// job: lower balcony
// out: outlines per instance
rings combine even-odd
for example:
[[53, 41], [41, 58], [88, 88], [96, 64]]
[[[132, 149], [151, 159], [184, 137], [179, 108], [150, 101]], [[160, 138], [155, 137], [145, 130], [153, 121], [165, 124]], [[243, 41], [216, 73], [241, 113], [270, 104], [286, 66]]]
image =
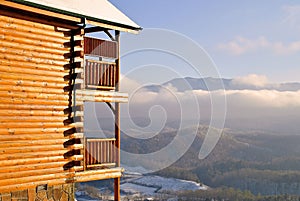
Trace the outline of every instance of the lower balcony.
[[75, 173], [75, 182], [82, 182], [96, 180], [119, 178], [121, 177], [124, 170], [123, 168], [118, 167], [117, 163], [118, 159], [118, 151], [116, 147], [116, 139], [112, 138], [106, 139], [96, 139], [93, 138], [89, 139], [85, 139], [84, 147], [84, 151], [83, 170], [79, 171]]

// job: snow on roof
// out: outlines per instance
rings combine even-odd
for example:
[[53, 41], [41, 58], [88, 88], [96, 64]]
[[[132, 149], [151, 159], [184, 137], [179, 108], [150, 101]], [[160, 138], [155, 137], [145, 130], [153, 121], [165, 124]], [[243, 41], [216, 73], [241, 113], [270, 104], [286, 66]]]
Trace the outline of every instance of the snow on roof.
[[134, 22], [128, 17], [107, 0], [26, 0], [17, 2], [40, 7], [44, 9], [51, 9], [63, 13], [75, 16], [79, 16], [84, 17], [90, 20], [105, 22], [110, 23], [117, 24], [125, 26], [130, 29], [136, 30], [140, 30], [142, 28]]

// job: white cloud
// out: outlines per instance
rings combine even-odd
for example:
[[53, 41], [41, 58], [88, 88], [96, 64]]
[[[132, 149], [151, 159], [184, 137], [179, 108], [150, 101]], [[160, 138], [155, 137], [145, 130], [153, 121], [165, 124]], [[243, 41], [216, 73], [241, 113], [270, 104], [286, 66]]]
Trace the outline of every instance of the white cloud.
[[[233, 121], [235, 124], [243, 126], [242, 121], [244, 118], [244, 123], [251, 123], [255, 127], [267, 125], [275, 126], [288, 129], [292, 124], [296, 129], [295, 121], [300, 118], [300, 90], [296, 91], [260, 90], [260, 87], [270, 84], [266, 76], [253, 74], [243, 77], [233, 78], [233, 82], [238, 85], [248, 85], [255, 86], [250, 89], [236, 90], [217, 90], [213, 91], [197, 90], [193, 90], [181, 92], [172, 87], [166, 87], [156, 92], [150, 91], [137, 84], [138, 90], [133, 90], [128, 94], [131, 98], [128, 103], [121, 106], [123, 116], [129, 115], [128, 118], [149, 118], [153, 120], [164, 118], [165, 115], [169, 121], [182, 118], [198, 118], [200, 113], [201, 120], [209, 120], [211, 117], [212, 104], [217, 103], [212, 107], [216, 110], [222, 111], [222, 101], [226, 98], [227, 102], [226, 107], [226, 119]], [[222, 112], [218, 113], [212, 118], [222, 118]], [[281, 126], [278, 122], [287, 122], [286, 127]], [[255, 125], [261, 121], [265, 122], [260, 125]], [[211, 100], [213, 96], [214, 101]], [[221, 105], [216, 105], [220, 103]]]
[[289, 43], [285, 43], [278, 41], [272, 42], [274, 41], [270, 41], [263, 36], [261, 36], [255, 39], [250, 39], [243, 37], [239, 36], [234, 39], [228, 42], [219, 44], [218, 49], [226, 51], [231, 54], [236, 55], [241, 55], [246, 53], [251, 52], [262, 50], [267, 50], [275, 54], [279, 55], [292, 54], [298, 52], [300, 52], [300, 41], [294, 41]]
[[267, 77], [263, 75], [251, 74], [250, 75], [246, 75], [248, 76], [234, 78], [232, 81], [232, 84], [236, 86], [247, 86], [262, 87], [266, 86], [269, 82]]
[[283, 8], [284, 11], [286, 16], [285, 16], [283, 21], [284, 23], [288, 23], [289, 25], [294, 27], [298, 27], [300, 23], [300, 5], [287, 5], [283, 6]]
[[120, 91], [128, 93], [132, 92], [137, 89], [141, 87], [142, 85], [136, 81], [127, 77], [123, 75], [121, 75], [121, 79], [120, 80], [121, 84], [120, 87]]

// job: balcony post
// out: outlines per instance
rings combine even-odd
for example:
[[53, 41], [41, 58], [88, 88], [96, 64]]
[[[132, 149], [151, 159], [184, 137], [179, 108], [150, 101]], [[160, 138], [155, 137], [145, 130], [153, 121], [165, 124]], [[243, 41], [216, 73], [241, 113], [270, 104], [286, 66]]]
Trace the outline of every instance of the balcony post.
[[[120, 122], [120, 103], [116, 102], [115, 105], [115, 134], [116, 144], [115, 142], [116, 150], [116, 166], [119, 167], [120, 167]], [[120, 88], [120, 31], [115, 31], [115, 37], [117, 44], [117, 50], [116, 69], [116, 86], [115, 90], [118, 92]], [[120, 199], [120, 178], [115, 178], [114, 181], [114, 199], [115, 201], [119, 201]]]

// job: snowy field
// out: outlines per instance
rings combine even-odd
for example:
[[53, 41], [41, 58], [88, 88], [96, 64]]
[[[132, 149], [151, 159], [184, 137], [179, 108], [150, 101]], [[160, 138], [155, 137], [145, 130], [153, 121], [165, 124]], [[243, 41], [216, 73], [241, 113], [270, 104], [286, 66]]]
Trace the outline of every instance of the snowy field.
[[133, 194], [138, 194], [149, 195], [153, 195], [157, 189], [158, 188], [149, 187], [135, 184], [131, 183], [125, 183], [121, 185], [121, 189], [124, 193]]
[[[143, 175], [143, 172], [145, 172], [145, 169], [138, 167], [136, 168], [129, 168], [125, 170], [125, 174], [121, 181], [121, 191], [123, 196], [130, 195], [136, 195], [155, 196], [163, 194], [170, 194], [170, 195], [174, 192], [184, 191], [189, 190], [207, 190], [208, 187], [199, 183], [192, 181], [183, 180], [172, 178], [167, 178], [159, 176], [153, 175]], [[76, 192], [77, 201], [93, 201], [96, 199], [91, 198], [83, 192]], [[99, 188], [99, 194], [101, 191], [99, 186]]]
[[[139, 186], [155, 188], [157, 193], [172, 192], [182, 191], [189, 190], [207, 190], [207, 186], [201, 186], [201, 184], [191, 181], [182, 180], [173, 178], [167, 178], [159, 176], [142, 176], [142, 177], [132, 180], [127, 183], [124, 183], [126, 184], [130, 183]], [[140, 194], [146, 194], [150, 192], [143, 192], [141, 188]], [[122, 188], [124, 184], [123, 185], [122, 183], [121, 188], [122, 190]]]
[[159, 176], [144, 176], [140, 178], [133, 181], [136, 183], [143, 185], [152, 186], [157, 186], [161, 187], [160, 191], [173, 191], [192, 190], [207, 190], [207, 187], [203, 187], [198, 183], [191, 181], [182, 180], [173, 178], [167, 178]]

